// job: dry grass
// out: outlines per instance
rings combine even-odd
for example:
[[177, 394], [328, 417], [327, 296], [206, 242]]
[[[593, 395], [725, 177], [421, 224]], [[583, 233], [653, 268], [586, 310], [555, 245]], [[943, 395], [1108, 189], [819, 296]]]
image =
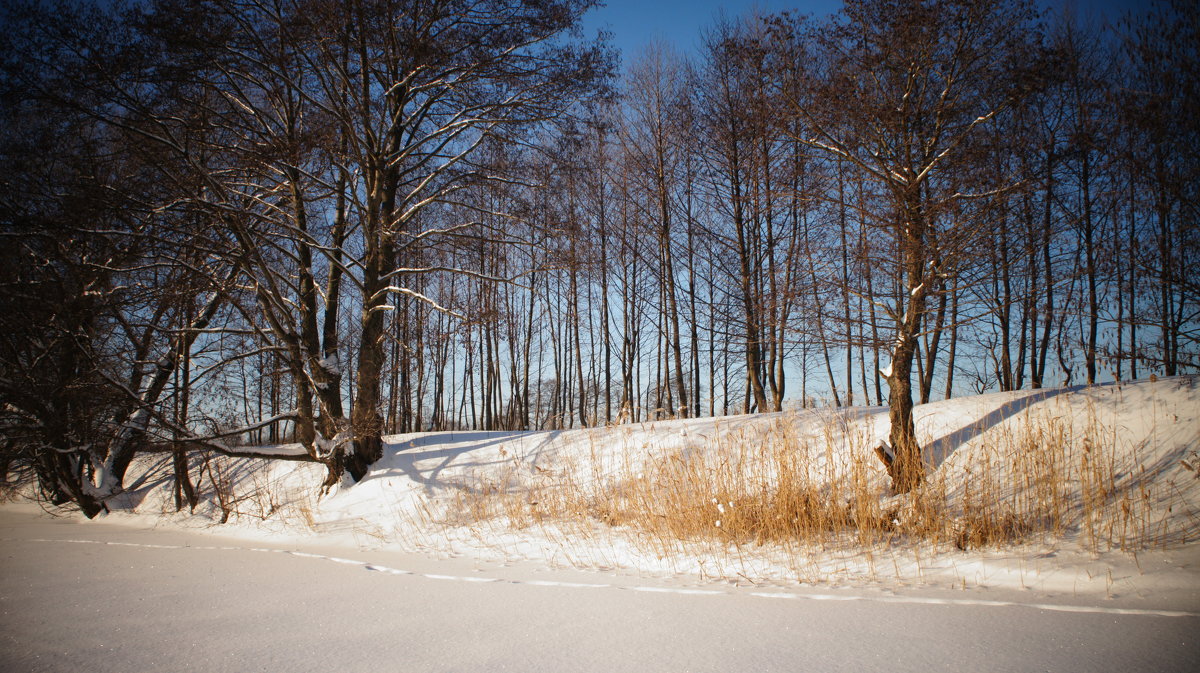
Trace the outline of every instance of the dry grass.
[[979, 444], [963, 456], [954, 455], [912, 499], [911, 533], [936, 542], [952, 542], [961, 549], [1012, 544], [1033, 540], [1050, 543], [1070, 538], [1092, 553], [1113, 550], [1135, 552], [1143, 549], [1164, 548], [1196, 538], [1200, 530], [1193, 521], [1170, 521], [1162, 515], [1171, 513], [1176, 504], [1185, 508], [1189, 505], [1170, 490], [1171, 480], [1158, 479], [1162, 466], [1146, 466], [1141, 460], [1146, 445], [1126, 445], [1117, 430], [1100, 423], [1093, 409], [1081, 428], [1047, 415], [1026, 415], [984, 434]]
[[1115, 429], [1105, 427], [1094, 415], [1080, 428], [1052, 416], [1026, 414], [985, 430], [930, 474], [921, 487], [905, 496], [890, 496], [882, 468], [874, 459], [866, 431], [836, 414], [818, 428], [804, 428], [797, 419], [780, 419], [763, 428], [720, 433], [683, 449], [660, 452], [632, 447], [609, 464], [593, 449], [590, 463], [564, 465], [550, 471], [514, 459], [499, 476], [463, 484], [455, 503], [441, 521], [466, 526], [489, 522], [516, 530], [536, 526], [585, 531], [599, 522], [630, 534], [639, 546], [661, 557], [698, 546], [736, 555], [752, 547], [771, 545], [798, 553], [816, 549], [846, 556], [892, 549], [961, 550], [1071, 541], [1092, 552], [1162, 548], [1200, 538], [1197, 519], [1165, 516], [1175, 506], [1189, 507], [1169, 480], [1156, 479], [1158, 467], [1138, 463], [1142, 447], [1125, 445]]
[[626, 473], [609, 486], [584, 495], [583, 505], [591, 516], [612, 525], [632, 527], [665, 548], [673, 540], [691, 541], [709, 540], [738, 545], [783, 542], [834, 544], [849, 535], [861, 544], [873, 544], [891, 533], [891, 520], [879, 505], [878, 488], [868, 477], [869, 468], [861, 457], [842, 464], [831, 450], [833, 435], [822, 442], [799, 436], [793, 423], [775, 422], [764, 432], [740, 432], [717, 439], [715, 446], [672, 452], [647, 464], [636, 474]]
[[[211, 504], [220, 524], [244, 518], [263, 521], [275, 519], [297, 523], [308, 529], [315, 528], [314, 510], [317, 494], [287, 488], [284, 478], [277, 475], [274, 464], [267, 459], [236, 458], [200, 451], [193, 473], [196, 479], [194, 486], [201, 502]], [[174, 510], [171, 500], [164, 497], [162, 504], [164, 514]], [[167, 481], [167, 489], [173, 482]]]

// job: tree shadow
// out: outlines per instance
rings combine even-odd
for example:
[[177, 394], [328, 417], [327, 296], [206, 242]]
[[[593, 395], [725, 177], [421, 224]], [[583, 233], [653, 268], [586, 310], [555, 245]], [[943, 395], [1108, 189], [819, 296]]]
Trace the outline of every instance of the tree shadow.
[[926, 463], [931, 470], [936, 470], [954, 451], [998, 424], [1038, 403], [1062, 394], [1074, 392], [1084, 389], [1084, 385], [1071, 387], [1033, 390], [1021, 397], [1008, 400], [984, 416], [925, 445], [924, 450]]
[[152, 462], [128, 484], [124, 488], [120, 493], [109, 501], [110, 508], [135, 510], [143, 502], [150, 493], [157, 489], [166, 487], [174, 479], [171, 454], [163, 454], [162, 456], [154, 458]]
[[[387, 466], [374, 468], [359, 484], [387, 476], [405, 475], [414, 482], [424, 486], [426, 494], [431, 495], [438, 489], [452, 489], [474, 493], [475, 488], [467, 484], [442, 480], [441, 475], [448, 468], [481, 468], [507, 462], [510, 458], [502, 457], [485, 460], [460, 460], [465, 456], [503, 443], [543, 434], [543, 439], [534, 446], [521, 449], [524, 456], [523, 462], [535, 463], [543, 449], [562, 433], [558, 430], [548, 431], [480, 431], [431, 433], [406, 439], [401, 437], [389, 441], [387, 449]], [[428, 461], [438, 461], [428, 466]], [[454, 445], [445, 446], [449, 442]]]

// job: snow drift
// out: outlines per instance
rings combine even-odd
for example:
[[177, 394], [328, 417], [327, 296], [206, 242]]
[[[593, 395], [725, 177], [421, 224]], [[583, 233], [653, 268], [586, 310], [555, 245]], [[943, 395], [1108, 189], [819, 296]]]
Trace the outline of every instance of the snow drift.
[[[915, 413], [929, 471], [925, 485], [914, 494], [893, 497], [871, 449], [888, 433], [885, 408], [826, 409], [554, 431], [418, 433], [386, 437], [385, 455], [357, 485], [347, 481], [320, 495], [324, 467], [316, 463], [193, 455], [201, 502], [194, 513], [174, 512], [169, 456], [140, 455], [129, 470], [128, 491], [110, 504], [111, 516], [256, 538], [326, 542], [503, 561], [514, 560], [741, 582], [1030, 587], [1048, 591], [1107, 593], [1200, 586], [1196, 573], [1200, 530], [1200, 377], [1179, 377], [1154, 381], [991, 394], [921, 405]], [[788, 480], [802, 480], [792, 522], [766, 523]], [[818, 534], [796, 534], [805, 512], [819, 512]], [[654, 523], [674, 516], [687, 525], [677, 530]], [[696, 511], [675, 512], [690, 502]], [[713, 493], [683, 492], [712, 487]]]

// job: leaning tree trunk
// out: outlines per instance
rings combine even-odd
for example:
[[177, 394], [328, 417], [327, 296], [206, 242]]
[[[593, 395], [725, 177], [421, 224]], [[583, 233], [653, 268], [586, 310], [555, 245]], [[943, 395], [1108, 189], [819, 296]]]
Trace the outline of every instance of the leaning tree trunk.
[[[155, 363], [153, 377], [140, 393], [132, 410], [115, 421], [119, 429], [108, 442], [107, 455], [101, 465], [96, 466], [95, 484], [82, 484], [82, 491], [100, 503], [124, 490], [123, 480], [126, 472], [138, 448], [142, 446], [152, 417], [151, 408], [158, 403], [179, 362], [182, 353], [188, 352], [197, 335], [206, 329], [225, 300], [223, 288], [216, 288], [187, 330], [183, 330], [173, 338], [173, 343]], [[229, 284], [237, 275], [236, 265], [230, 271], [224, 282]]]

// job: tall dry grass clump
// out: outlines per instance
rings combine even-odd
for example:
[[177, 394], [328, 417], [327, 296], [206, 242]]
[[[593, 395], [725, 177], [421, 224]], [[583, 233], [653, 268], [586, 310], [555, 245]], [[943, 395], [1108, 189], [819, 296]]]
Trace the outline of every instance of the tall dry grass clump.
[[1197, 537], [1196, 520], [1171, 522], [1166, 516], [1176, 505], [1186, 508], [1188, 503], [1163, 485], [1158, 467], [1145, 465], [1146, 441], [1134, 444], [1122, 438], [1117, 428], [1104, 425], [1091, 407], [1080, 425], [1047, 413], [1027, 413], [1013, 421], [985, 431], [970, 446], [960, 450], [942, 465], [925, 489], [913, 494], [907, 530], [935, 543], [951, 543], [963, 549], [1036, 541], [1049, 542], [1070, 539], [1092, 552], [1159, 548]]
[[772, 423], [766, 430], [744, 430], [720, 436], [711, 446], [674, 450], [645, 465], [639, 473], [616, 480], [611, 486], [586, 495], [587, 504], [593, 515], [610, 524], [629, 526], [666, 548], [672, 540], [688, 541], [709, 540], [739, 545], [775, 542], [829, 544], [845, 542], [848, 536], [862, 544], [873, 544], [888, 535], [892, 523], [879, 506], [878, 487], [868, 478], [867, 451], [858, 452], [860, 457], [845, 459], [847, 452], [838, 450], [837, 442], [865, 443], [861, 438], [850, 437], [846, 427], [829, 426], [823, 438], [801, 434], [794, 423], [786, 419]]
[[804, 433], [794, 418], [782, 418], [764, 426], [721, 432], [686, 446], [656, 451], [649, 448], [621, 452], [618, 457], [594, 449], [585, 464], [567, 464], [551, 470], [530, 467], [515, 459], [507, 470], [459, 487], [455, 504], [440, 520], [457, 526], [492, 520], [517, 529], [548, 523], [555, 525], [601, 523], [628, 530], [660, 556], [679, 550], [680, 544], [705, 543], [740, 546], [769, 544], [875, 545], [889, 538], [894, 526], [890, 513], [881, 508], [881, 481], [873, 468], [864, 431], [838, 418]]
[[579, 525], [579, 531], [600, 523], [626, 531], [660, 557], [700, 545], [737, 552], [764, 545], [855, 554], [889, 548], [977, 549], [1026, 543], [1072, 541], [1093, 552], [1115, 549], [1133, 552], [1198, 539], [1200, 526], [1196, 516], [1168, 518], [1163, 512], [1190, 504], [1162, 484], [1154, 467], [1141, 463], [1145, 445], [1124, 444], [1118, 429], [1103, 425], [1093, 408], [1084, 423], [1072, 423], [1074, 416], [1027, 412], [991, 427], [977, 429], [939, 465], [929, 465], [929, 475], [920, 488], [899, 497], [890, 494], [886, 476], [871, 452], [873, 432], [848, 414], [827, 414], [822, 422], [787, 417], [723, 432], [669, 450], [631, 446], [616, 455], [594, 449], [590, 460], [551, 469], [533, 468], [514, 457], [504, 474], [463, 487], [447, 521], [458, 525], [490, 520], [517, 529], [541, 525]]

